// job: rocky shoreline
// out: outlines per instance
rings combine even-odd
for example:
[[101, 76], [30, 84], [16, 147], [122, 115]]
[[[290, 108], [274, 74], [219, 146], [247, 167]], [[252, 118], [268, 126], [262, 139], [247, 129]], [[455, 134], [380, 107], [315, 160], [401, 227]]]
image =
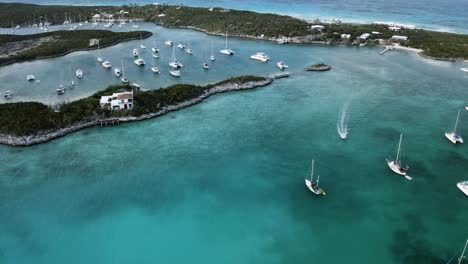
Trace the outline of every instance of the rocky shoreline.
[[[144, 115], [138, 117], [130, 116], [117, 118], [118, 121], [123, 123], [130, 122], [141, 121], [161, 116], [171, 112], [179, 110], [199, 103], [213, 95], [226, 92], [235, 91], [248, 90], [266, 86], [273, 82], [273, 78], [267, 78], [265, 81], [249, 82], [241, 84], [231, 83], [215, 86], [198, 97], [175, 105], [168, 106], [157, 112]], [[48, 142], [52, 140], [80, 130], [99, 125], [101, 120], [96, 119], [88, 122], [80, 122], [68, 127], [52, 131], [47, 131], [41, 132], [36, 135], [22, 136], [4, 135], [0, 135], [0, 144], [12, 146], [29, 146]]]

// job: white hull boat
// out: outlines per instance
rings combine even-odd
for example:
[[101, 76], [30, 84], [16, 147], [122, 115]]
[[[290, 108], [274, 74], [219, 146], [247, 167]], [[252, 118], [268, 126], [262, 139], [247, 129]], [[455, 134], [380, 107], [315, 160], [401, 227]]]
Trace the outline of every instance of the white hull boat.
[[468, 181], [464, 181], [457, 183], [457, 187], [467, 196], [468, 196]]
[[155, 53], [159, 53], [159, 49], [157, 48], [152, 48], [152, 52]]
[[63, 85], [60, 85], [59, 88], [58, 87], [56, 91], [57, 95], [63, 95], [65, 93], [65, 89]]
[[28, 80], [26, 81], [34, 81], [35, 80], [35, 76], [33, 75], [28, 75], [26, 79]]
[[114, 73], [116, 77], [120, 77], [121, 75], [121, 70], [119, 68], [115, 68], [114, 71]]
[[4, 99], [7, 100], [12, 99], [13, 96], [13, 92], [10, 90], [6, 90], [8, 91], [5, 91], [4, 95]]
[[411, 180], [413, 179], [409, 176], [407, 174], [409, 167], [404, 165], [402, 165], [401, 158], [401, 154], [400, 156], [401, 150], [402, 134], [400, 134], [400, 138], [398, 146], [397, 155], [395, 160], [388, 159], [386, 160], [387, 162], [388, 167], [394, 172], [404, 177], [409, 180]]
[[76, 77], [81, 78], [83, 77], [83, 71], [81, 69], [77, 69], [75, 73], [76, 75]]
[[210, 68], [208, 64], [206, 62], [205, 64], [204, 62], [203, 67], [205, 70], [209, 70]]
[[228, 48], [228, 35], [226, 31], [225, 39], [226, 37], [225, 42], [225, 49], [220, 50], [220, 53], [225, 55], [229, 55], [230, 56], [235, 54], [235, 52], [231, 49]]
[[176, 77], [180, 77], [181, 75], [180, 71], [178, 70], [171, 70], [170, 73], [170, 75]]
[[173, 46], [173, 42], [168, 40], [169, 41], [165, 41], [164, 44], [168, 46]]
[[132, 54], [134, 57], [140, 56], [139, 55], [139, 50], [137, 49], [133, 49]]
[[277, 67], [281, 70], [288, 69], [288, 65], [281, 61], [282, 62], [279, 62], [277, 63]]
[[305, 184], [309, 190], [313, 193], [317, 195], [326, 195], [326, 194], [323, 189], [319, 188], [319, 180], [320, 176], [317, 177], [317, 181], [315, 182], [313, 182], [314, 167], [314, 160], [312, 160], [311, 171], [311, 175], [310, 179], [306, 178], [305, 179]]
[[465, 71], [463, 72], [468, 72], [468, 68], [460, 68], [460, 70]]
[[182, 49], [186, 48], [184, 47], [186, 46], [181, 43], [180, 42], [177, 46], [178, 48]]
[[145, 65], [145, 61], [143, 59], [139, 58], [140, 59], [137, 59], [133, 62], [138, 66], [144, 66]]
[[265, 53], [259, 52], [255, 54], [250, 57], [251, 59], [260, 61], [265, 63], [269, 61], [270, 60], [268, 56]]
[[107, 61], [104, 61], [102, 64], [103, 67], [107, 69], [110, 69], [112, 66], [111, 62]]
[[454, 128], [451, 132], [447, 132], [445, 133], [445, 137], [454, 144], [461, 143], [463, 143], [463, 139], [461, 135], [457, 133], [458, 124], [459, 122], [460, 111], [459, 109], [457, 116]]

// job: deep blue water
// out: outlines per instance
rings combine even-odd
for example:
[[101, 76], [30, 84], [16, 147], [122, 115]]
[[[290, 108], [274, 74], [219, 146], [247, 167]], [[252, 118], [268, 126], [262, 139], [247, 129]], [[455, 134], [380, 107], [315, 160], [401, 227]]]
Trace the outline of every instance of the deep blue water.
[[307, 19], [313, 19], [318, 18], [327, 20], [336, 19], [352, 22], [370, 22], [379, 21], [396, 22], [415, 25], [421, 27], [436, 30], [459, 32], [468, 33], [468, 0], [462, 0], [340, 0], [258, 0], [254, 1], [250, 0], [231, 1], [227, 0], [185, 0], [163, 1], [142, 0], [138, 1], [116, 0], [99, 0], [95, 1], [85, 0], [76, 0], [72, 1], [62, 0], [47, 0], [43, 1], [19, 0], [3, 0], [3, 2], [20, 2], [46, 4], [98, 5], [103, 4], [110, 5], [138, 3], [143, 4], [148, 4], [156, 2], [174, 4], [181, 4], [206, 7], [214, 6], [262, 12], [267, 12], [291, 15]]

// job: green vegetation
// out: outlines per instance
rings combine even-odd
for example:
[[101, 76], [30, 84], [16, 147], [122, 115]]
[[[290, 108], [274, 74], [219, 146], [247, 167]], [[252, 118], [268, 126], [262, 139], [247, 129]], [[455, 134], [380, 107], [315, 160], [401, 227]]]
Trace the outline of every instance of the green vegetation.
[[428, 31], [426, 30], [409, 30], [405, 32], [409, 39], [407, 43], [403, 43], [403, 45], [410, 47], [424, 50], [423, 54], [431, 57], [443, 59], [455, 59], [459, 58], [468, 59], [468, 35], [462, 35], [450, 33]]
[[218, 85], [230, 83], [237, 84], [241, 84], [253, 81], [260, 81], [267, 80], [263, 77], [251, 76], [242, 76], [219, 82], [219, 83], [202, 86], [183, 84], [174, 85], [164, 89], [145, 91], [135, 91], [134, 100], [135, 106], [133, 109], [124, 111], [113, 111], [101, 108], [99, 102], [101, 96], [105, 95], [109, 95], [116, 92], [129, 91], [134, 88], [128, 85], [121, 85], [111, 86], [104, 90], [96, 93], [89, 97], [75, 101], [61, 104], [56, 107], [59, 111], [55, 111], [53, 108], [37, 102], [24, 102], [0, 104], [0, 134], [14, 135], [18, 136], [33, 135], [41, 131], [51, 131], [66, 127], [77, 123], [122, 116], [139, 116], [159, 111], [164, 107], [178, 104], [198, 97], [206, 91]]
[[3, 65], [15, 62], [62, 55], [78, 50], [97, 49], [97, 43], [90, 43], [90, 40], [95, 39], [99, 40], [101, 47], [113, 45], [123, 41], [140, 38], [140, 34], [144, 38], [151, 36], [152, 32], [144, 31], [116, 32], [101, 30], [76, 30], [72, 31], [59, 31], [49, 32], [31, 35], [0, 35], [0, 50], [3, 55], [0, 55], [0, 65]]

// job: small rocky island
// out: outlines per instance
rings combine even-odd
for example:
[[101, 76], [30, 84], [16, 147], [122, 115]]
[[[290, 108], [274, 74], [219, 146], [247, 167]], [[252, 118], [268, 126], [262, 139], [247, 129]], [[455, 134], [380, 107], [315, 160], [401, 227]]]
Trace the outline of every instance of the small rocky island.
[[327, 71], [331, 69], [331, 67], [330, 66], [323, 63], [318, 63], [320, 64], [315, 64], [307, 67], [306, 66], [305, 71]]

